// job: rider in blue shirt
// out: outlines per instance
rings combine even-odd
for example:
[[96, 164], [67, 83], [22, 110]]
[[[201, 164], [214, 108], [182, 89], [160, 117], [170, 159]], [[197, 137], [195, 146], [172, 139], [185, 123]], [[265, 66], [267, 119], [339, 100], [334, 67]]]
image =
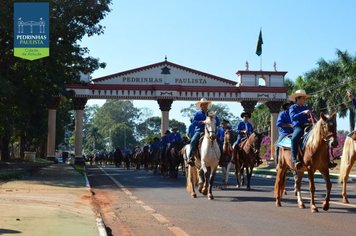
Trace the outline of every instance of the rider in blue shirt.
[[190, 140], [191, 139], [192, 139], [193, 136], [195, 131], [195, 126], [193, 122], [193, 118], [191, 118], [191, 124], [189, 125], [187, 134]]
[[223, 157], [223, 148], [225, 133], [227, 130], [231, 130], [230, 122], [228, 120], [224, 119], [223, 119], [221, 123], [221, 125], [218, 129], [217, 134], [217, 141], [220, 148], [221, 153], [221, 157], [219, 163], [221, 167], [223, 163], [226, 162], [225, 157]]
[[169, 138], [170, 132], [169, 130], [166, 130], [164, 134], [161, 138], [161, 151], [162, 159], [165, 159], [167, 153], [168, 147], [169, 149], [170, 140]]
[[[200, 136], [201, 133], [204, 132], [205, 125], [204, 122], [205, 121], [207, 116], [208, 110], [211, 106], [211, 102], [204, 98], [203, 98], [198, 102], [196, 103], [196, 107], [199, 109], [195, 114], [193, 118], [192, 123], [195, 127], [193, 137], [192, 135], [190, 146], [190, 152], [186, 163], [193, 166], [194, 165], [193, 154], [193, 153], [197, 148], [199, 142]], [[216, 121], [216, 126], [219, 126], [219, 121], [217, 117], [215, 117]]]
[[[279, 130], [279, 136], [277, 142], [277, 144], [286, 136], [294, 132], [293, 131], [293, 130], [289, 113], [289, 109], [292, 104], [292, 102], [287, 102], [282, 105], [282, 111], [279, 113], [276, 124]], [[278, 163], [278, 146], [276, 146], [275, 159], [276, 157], [276, 163]]]
[[178, 129], [179, 128], [176, 127], [172, 128], [172, 132], [169, 135], [169, 140], [171, 144], [174, 143], [181, 143], [182, 141], [182, 140], [181, 136], [179, 132], [178, 131], [177, 133]]
[[311, 107], [304, 105], [305, 102], [310, 95], [307, 95], [304, 90], [297, 90], [295, 93], [289, 96], [289, 100], [294, 101], [296, 104], [290, 106], [289, 110], [289, 114], [292, 122], [293, 132], [292, 136], [291, 141], [292, 160], [294, 164], [296, 169], [300, 169], [303, 165], [301, 161], [297, 159], [298, 151], [298, 146], [300, 139], [304, 133], [304, 129], [309, 122], [311, 111]]
[[[237, 132], [237, 139], [233, 145], [235, 154], [239, 151], [239, 145], [241, 142], [242, 138], [247, 137], [249, 137], [254, 131], [252, 124], [248, 121], [251, 117], [251, 113], [247, 112], [242, 112], [241, 115], [242, 120], [239, 122], [238, 122], [236, 130]], [[256, 164], [257, 166], [261, 164], [262, 164], [262, 162], [259, 156], [256, 156]]]

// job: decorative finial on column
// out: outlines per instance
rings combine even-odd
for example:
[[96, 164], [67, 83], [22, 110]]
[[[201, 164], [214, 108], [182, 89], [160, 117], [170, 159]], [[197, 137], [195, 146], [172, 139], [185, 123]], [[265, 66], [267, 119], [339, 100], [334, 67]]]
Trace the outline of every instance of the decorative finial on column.
[[167, 54], [165, 57], [165, 62], [167, 62]]
[[274, 71], [277, 71], [276, 65], [277, 66], [276, 62], [275, 61], [273, 65]]
[[246, 71], [249, 71], [249, 64], [247, 60], [246, 63]]

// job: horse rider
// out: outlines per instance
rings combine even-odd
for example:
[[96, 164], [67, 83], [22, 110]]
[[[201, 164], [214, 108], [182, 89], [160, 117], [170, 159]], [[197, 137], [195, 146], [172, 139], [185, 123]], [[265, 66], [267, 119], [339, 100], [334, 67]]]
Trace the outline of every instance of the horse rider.
[[172, 128], [172, 132], [169, 135], [169, 140], [171, 144], [175, 143], [178, 144], [182, 142], [182, 138], [180, 132], [179, 134], [178, 129], [179, 128], [176, 127]]
[[[221, 123], [221, 125], [218, 129], [217, 134], [217, 141], [220, 148], [221, 153], [221, 157], [223, 157], [223, 148], [225, 133], [227, 130], [231, 130], [231, 126], [229, 125], [230, 123], [227, 119], [223, 119]], [[223, 158], [220, 158], [220, 165], [222, 164]]]
[[160, 139], [158, 137], [154, 137], [152, 144], [150, 144], [150, 153], [154, 153], [153, 152], [160, 149]]
[[[188, 156], [187, 163], [188, 164], [192, 166], [194, 165], [193, 153], [197, 148], [201, 134], [202, 133], [204, 133], [205, 123], [204, 123], [206, 119], [208, 112], [209, 108], [211, 108], [212, 102], [204, 98], [203, 98], [195, 104], [198, 110], [194, 115], [192, 121], [192, 123], [195, 127], [193, 136], [192, 136], [190, 144], [190, 151]], [[220, 124], [220, 123], [217, 117], [215, 117], [217, 128]]]
[[[241, 115], [242, 120], [239, 122], [238, 122], [236, 130], [237, 130], [237, 139], [234, 143], [233, 145], [234, 149], [234, 157], [240, 150], [239, 146], [240, 144], [242, 139], [244, 138], [248, 138], [254, 131], [252, 124], [248, 121], [251, 117], [251, 113], [247, 112], [242, 112]], [[256, 166], [258, 166], [263, 163], [262, 162], [262, 161], [258, 155], [256, 157]]]
[[195, 131], [195, 126], [193, 122], [193, 118], [190, 119], [191, 124], [189, 125], [187, 134], [188, 134], [189, 139], [192, 139], [193, 136]]
[[304, 105], [307, 99], [311, 95], [306, 94], [305, 90], [296, 90], [292, 95], [289, 96], [289, 100], [295, 102], [295, 104], [291, 105], [289, 109], [289, 113], [292, 123], [293, 131], [291, 141], [292, 160], [296, 169], [300, 169], [303, 164], [298, 158], [298, 147], [301, 137], [303, 136], [305, 127], [309, 125], [312, 120], [310, 115], [312, 111], [310, 106]]
[[349, 99], [349, 101], [351, 101], [355, 109], [356, 107], [356, 98], [352, 95], [351, 91], [348, 90], [347, 93], [347, 95]]
[[[285, 137], [288, 135], [293, 133], [292, 123], [290, 118], [289, 111], [290, 106], [294, 103], [291, 102], [285, 102], [282, 106], [282, 111], [279, 113], [276, 124], [279, 130], [279, 135], [278, 139], [276, 143], [277, 144]], [[276, 144], [275, 151], [275, 160], [277, 164], [278, 162], [278, 147]]]
[[170, 145], [170, 141], [169, 136], [171, 132], [168, 130], [166, 130], [164, 134], [161, 138], [161, 146], [162, 154], [161, 152], [162, 157], [166, 157], [167, 152]]

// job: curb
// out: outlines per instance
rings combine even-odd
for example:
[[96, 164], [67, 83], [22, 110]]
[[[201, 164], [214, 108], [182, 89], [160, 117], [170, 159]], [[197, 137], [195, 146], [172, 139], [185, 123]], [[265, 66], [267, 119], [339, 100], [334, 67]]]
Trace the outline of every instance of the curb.
[[[108, 236], [104, 222], [100, 214], [99, 215], [96, 219], [96, 223], [99, 233], [100, 236]], [[84, 165], [84, 175], [86, 183], [86, 186], [91, 193], [91, 188], [89, 180], [86, 173], [86, 168]]]

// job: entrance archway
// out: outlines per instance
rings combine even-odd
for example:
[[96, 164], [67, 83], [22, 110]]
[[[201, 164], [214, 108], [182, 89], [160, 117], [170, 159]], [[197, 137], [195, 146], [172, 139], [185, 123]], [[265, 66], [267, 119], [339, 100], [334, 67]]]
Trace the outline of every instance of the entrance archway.
[[[274, 142], [277, 138], [278, 132], [276, 126], [276, 121], [280, 106], [287, 97], [287, 89], [284, 83], [285, 76], [287, 72], [271, 71], [257, 71], [241, 70], [237, 71], [237, 82], [193, 69], [164, 60], [161, 62], [125, 71], [94, 79], [89, 83], [85, 85], [79, 84], [73, 84], [66, 86], [67, 90], [72, 90], [75, 94], [73, 101], [75, 112], [76, 124], [75, 133], [75, 157], [79, 160], [82, 156], [82, 135], [83, 109], [88, 99], [112, 99], [135, 100], [156, 100], [161, 111], [161, 134], [169, 127], [169, 112], [174, 101], [197, 101], [204, 97], [211, 101], [230, 102], [240, 102], [245, 111], [252, 112], [258, 102], [265, 102], [271, 112], [271, 141]], [[47, 157], [51, 159], [55, 149], [53, 139], [55, 136], [55, 130], [52, 123], [55, 118], [53, 105], [49, 111], [49, 123], [48, 140]], [[264, 86], [260, 86], [259, 78], [264, 78]]]

